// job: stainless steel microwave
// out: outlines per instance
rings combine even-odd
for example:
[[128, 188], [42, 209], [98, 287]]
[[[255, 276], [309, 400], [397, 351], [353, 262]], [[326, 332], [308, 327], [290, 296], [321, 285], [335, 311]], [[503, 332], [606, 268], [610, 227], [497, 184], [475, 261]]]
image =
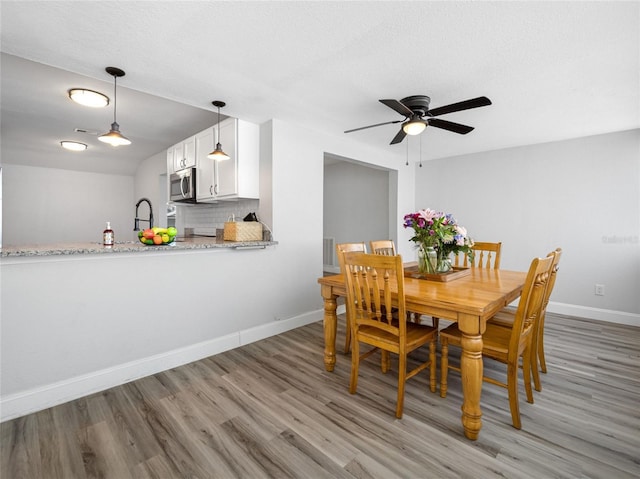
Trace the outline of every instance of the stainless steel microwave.
[[196, 168], [188, 168], [177, 172], [170, 175], [170, 200], [176, 202], [181, 202], [196, 203]]

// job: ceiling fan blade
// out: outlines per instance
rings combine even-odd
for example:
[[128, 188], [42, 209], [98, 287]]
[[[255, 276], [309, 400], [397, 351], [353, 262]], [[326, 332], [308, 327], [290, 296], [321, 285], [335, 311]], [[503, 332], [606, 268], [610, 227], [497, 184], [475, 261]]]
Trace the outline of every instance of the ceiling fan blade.
[[398, 123], [403, 121], [405, 120], [396, 120], [394, 121], [386, 122], [362, 127], [344, 131], [344, 133], [348, 133], [357, 131], [365, 129], [384, 125]]
[[428, 111], [429, 116], [438, 116], [443, 114], [455, 112], [485, 106], [491, 105], [492, 103], [487, 97], [481, 96], [483, 97], [479, 97], [448, 105], [432, 109]]
[[402, 128], [401, 128], [394, 138], [392, 140], [390, 143], [391, 144], [396, 144], [402, 142], [406, 135], [406, 134]]
[[431, 118], [427, 121], [429, 125], [434, 127], [443, 129], [457, 133], [462, 134], [466, 134], [472, 131], [475, 128], [446, 120]]
[[412, 116], [413, 112], [406, 106], [398, 100], [388, 99], [381, 99], [380, 102], [402, 115], [408, 118]]

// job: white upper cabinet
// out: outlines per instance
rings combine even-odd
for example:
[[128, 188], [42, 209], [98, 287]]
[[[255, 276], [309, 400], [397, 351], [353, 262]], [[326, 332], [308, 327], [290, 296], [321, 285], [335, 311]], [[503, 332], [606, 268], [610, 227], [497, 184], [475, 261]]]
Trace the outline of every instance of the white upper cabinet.
[[173, 170], [168, 173], [172, 173], [187, 168], [196, 166], [195, 135], [169, 148], [168, 153], [172, 150], [173, 161], [172, 159]]
[[[218, 129], [217, 125], [195, 135], [196, 164], [197, 168], [197, 202], [213, 202], [221, 200], [246, 199], [259, 199], [259, 129], [257, 125], [233, 118], [228, 118], [220, 123], [220, 137], [217, 141]], [[206, 157], [215, 147], [219, 141], [224, 152], [230, 156], [230, 160], [212, 160]]]

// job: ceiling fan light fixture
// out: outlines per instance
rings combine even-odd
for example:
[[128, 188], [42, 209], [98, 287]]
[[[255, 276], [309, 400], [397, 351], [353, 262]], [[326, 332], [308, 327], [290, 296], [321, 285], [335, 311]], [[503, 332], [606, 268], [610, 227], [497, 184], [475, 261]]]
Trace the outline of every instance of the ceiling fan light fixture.
[[96, 108], [106, 107], [109, 103], [109, 98], [105, 95], [99, 92], [87, 89], [77, 88], [68, 90], [68, 95], [71, 100], [81, 105]]
[[60, 141], [60, 145], [65, 149], [72, 151], [83, 151], [87, 149], [87, 145], [83, 143], [74, 141], [62, 140], [64, 141]]
[[225, 153], [222, 149], [220, 141], [220, 108], [226, 106], [226, 103], [222, 101], [212, 101], [212, 104], [217, 107], [218, 111], [218, 121], [217, 125], [218, 131], [216, 147], [212, 152], [207, 155], [207, 158], [213, 160], [222, 161], [230, 159], [230, 156]]
[[125, 75], [124, 71], [115, 67], [106, 67], [105, 71], [114, 77], [114, 119], [110, 131], [98, 137], [99, 140], [110, 145], [115, 147], [120, 146], [130, 145], [131, 141], [120, 133], [119, 126], [116, 120], [117, 94], [117, 78]]
[[411, 120], [403, 125], [402, 130], [408, 135], [417, 135], [423, 132], [427, 125], [425, 121], [421, 120]]
[[111, 129], [109, 132], [102, 135], [97, 139], [114, 147], [130, 145], [131, 141], [127, 138], [122, 135], [119, 130], [119, 126], [117, 122], [111, 123]]

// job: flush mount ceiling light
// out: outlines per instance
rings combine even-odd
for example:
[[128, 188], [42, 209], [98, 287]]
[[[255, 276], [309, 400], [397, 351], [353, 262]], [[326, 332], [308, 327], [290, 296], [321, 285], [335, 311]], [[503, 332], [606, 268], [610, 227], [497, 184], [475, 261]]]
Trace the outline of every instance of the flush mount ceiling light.
[[71, 151], [83, 151], [87, 149], [87, 145], [86, 144], [74, 141], [65, 141], [60, 141], [60, 145], [64, 148]]
[[68, 90], [68, 97], [73, 101], [84, 106], [98, 108], [107, 106], [109, 103], [109, 98], [103, 94], [92, 90], [76, 88]]
[[220, 161], [231, 159], [222, 149], [220, 141], [220, 108], [226, 106], [226, 103], [221, 101], [212, 101], [212, 104], [218, 108], [218, 133], [216, 146], [214, 150], [208, 154], [207, 158]]
[[130, 145], [131, 141], [122, 135], [119, 130], [119, 126], [116, 120], [117, 94], [117, 78], [125, 75], [124, 71], [115, 67], [108, 67], [104, 70], [114, 77], [114, 119], [110, 131], [98, 137], [100, 141], [107, 143], [115, 147], [125, 145]]

